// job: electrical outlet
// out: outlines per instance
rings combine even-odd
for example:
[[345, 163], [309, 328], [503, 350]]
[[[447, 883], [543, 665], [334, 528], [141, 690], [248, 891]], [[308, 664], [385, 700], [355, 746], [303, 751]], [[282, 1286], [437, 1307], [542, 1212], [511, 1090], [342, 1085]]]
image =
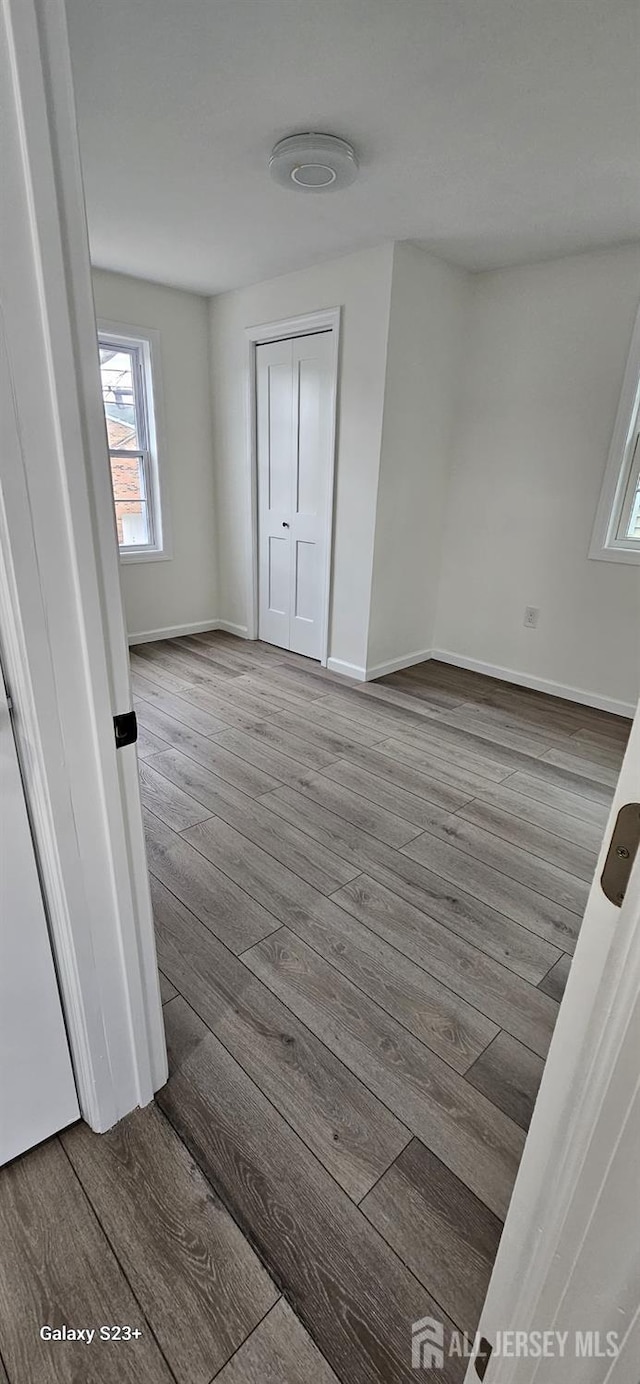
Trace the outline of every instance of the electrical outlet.
[[524, 618], [523, 623], [525, 627], [532, 628], [537, 628], [540, 613], [539, 608], [527, 606], [524, 612]]

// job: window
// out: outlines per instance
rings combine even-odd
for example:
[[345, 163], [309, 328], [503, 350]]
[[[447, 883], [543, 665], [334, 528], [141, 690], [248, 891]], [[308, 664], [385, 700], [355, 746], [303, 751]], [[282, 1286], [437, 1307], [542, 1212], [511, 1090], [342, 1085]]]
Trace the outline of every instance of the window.
[[137, 561], [168, 556], [163, 538], [163, 523], [154, 403], [151, 337], [110, 329], [103, 323], [99, 328], [99, 352], [102, 394], [107, 432], [113, 497], [120, 554], [124, 560]]
[[612, 561], [640, 564], [640, 313], [639, 309], [617, 414], [610, 451], [597, 513], [592, 543], [589, 556]]

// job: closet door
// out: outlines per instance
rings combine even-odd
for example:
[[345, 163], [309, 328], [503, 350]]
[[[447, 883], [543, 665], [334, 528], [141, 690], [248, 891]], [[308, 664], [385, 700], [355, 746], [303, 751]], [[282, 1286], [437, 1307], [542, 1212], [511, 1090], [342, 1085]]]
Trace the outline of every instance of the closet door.
[[24, 794], [3, 679], [0, 675], [0, 1166], [80, 1117], [79, 1109]]
[[294, 438], [294, 402], [292, 364], [292, 343], [291, 339], [258, 346], [256, 351], [258, 474], [259, 638], [286, 649], [290, 648], [290, 578], [291, 546], [290, 539]]
[[318, 660], [322, 653], [326, 566], [330, 521], [328, 486], [330, 463], [332, 394], [331, 385], [331, 332], [323, 332], [257, 346], [258, 525], [259, 571], [259, 638]]
[[292, 356], [294, 434], [291, 515], [290, 591], [290, 649], [314, 659], [321, 658], [325, 591], [325, 568], [330, 520], [327, 489], [328, 485], [331, 437], [331, 332], [293, 339]]

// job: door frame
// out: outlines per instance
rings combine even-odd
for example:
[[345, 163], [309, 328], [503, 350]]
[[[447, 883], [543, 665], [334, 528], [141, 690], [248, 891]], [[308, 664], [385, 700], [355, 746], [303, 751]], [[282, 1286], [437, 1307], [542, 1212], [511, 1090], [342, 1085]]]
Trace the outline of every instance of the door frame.
[[329, 655], [330, 625], [330, 609], [333, 563], [336, 455], [338, 422], [338, 392], [340, 349], [341, 311], [340, 306], [315, 311], [275, 322], [246, 327], [248, 392], [247, 403], [247, 436], [249, 523], [247, 578], [249, 621], [248, 638], [255, 640], [258, 636], [259, 590], [258, 547], [259, 540], [258, 517], [258, 468], [256, 347], [260, 344], [328, 331], [332, 334], [329, 470], [325, 519], [325, 567], [323, 575], [321, 631], [321, 666], [326, 668]]
[[15, 732], [81, 1110], [93, 1130], [104, 1131], [132, 1109], [147, 1104], [166, 1079], [167, 1064], [143, 832], [135, 746], [116, 749], [112, 716], [131, 709], [131, 694], [105, 430], [99, 383], [96, 327], [64, 0], [1, 0], [0, 61], [7, 136], [6, 183], [2, 227], [5, 252], [2, 259], [3, 341], [0, 384], [16, 425], [17, 445], [0, 456], [0, 635]]

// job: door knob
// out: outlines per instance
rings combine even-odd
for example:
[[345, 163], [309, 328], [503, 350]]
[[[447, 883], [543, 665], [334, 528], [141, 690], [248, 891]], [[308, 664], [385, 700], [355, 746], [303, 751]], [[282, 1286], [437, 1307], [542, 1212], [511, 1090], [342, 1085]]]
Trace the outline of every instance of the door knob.
[[282, 526], [283, 527], [288, 529], [290, 526], [289, 522], [285, 521], [283, 521]]

